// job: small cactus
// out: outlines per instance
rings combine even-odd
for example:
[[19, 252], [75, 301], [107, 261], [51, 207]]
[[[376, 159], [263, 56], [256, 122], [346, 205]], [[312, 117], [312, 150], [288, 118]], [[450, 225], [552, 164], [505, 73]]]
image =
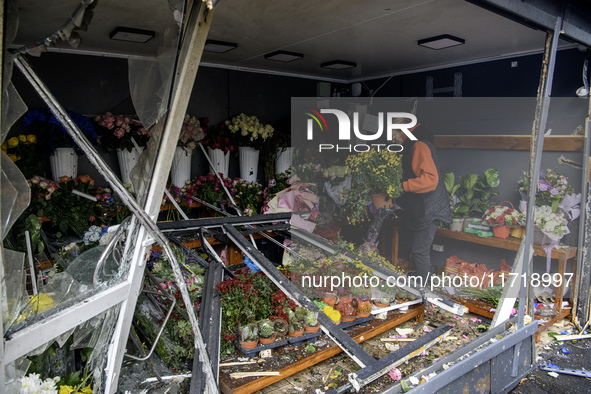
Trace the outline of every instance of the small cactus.
[[318, 325], [317, 314], [317, 312], [308, 311], [308, 313], [306, 316], [304, 320], [305, 326], [312, 327], [314, 327]]
[[292, 320], [289, 324], [289, 333], [292, 333], [297, 331], [301, 331], [303, 328], [303, 326], [301, 322], [296, 320]]
[[274, 325], [274, 329], [277, 333], [284, 334], [288, 331], [288, 324], [284, 319], [278, 318], [273, 321]]
[[241, 341], [246, 342], [254, 341], [258, 339], [258, 328], [256, 323], [252, 323], [241, 327], [240, 330], [240, 335]]
[[273, 335], [275, 331], [274, 324], [271, 320], [267, 319], [264, 319], [258, 322], [258, 326], [259, 336], [262, 338], [269, 338]]
[[309, 312], [307, 308], [303, 307], [296, 307], [295, 310], [295, 314], [296, 318], [300, 321], [304, 321]]

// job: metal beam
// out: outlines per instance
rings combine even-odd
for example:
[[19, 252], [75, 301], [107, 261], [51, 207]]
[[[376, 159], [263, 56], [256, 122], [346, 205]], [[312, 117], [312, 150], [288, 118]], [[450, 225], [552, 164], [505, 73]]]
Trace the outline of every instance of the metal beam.
[[[580, 205], [581, 209], [581, 214], [579, 220], [579, 233], [577, 255], [577, 268], [578, 282], [574, 294], [575, 294], [573, 318], [578, 320], [579, 326], [585, 326], [589, 320], [589, 311], [591, 276], [591, 255], [588, 250], [591, 246], [591, 235], [589, 229], [591, 229], [591, 209], [590, 205], [591, 185], [589, 177], [590, 166], [589, 162], [591, 137], [589, 135], [591, 132], [591, 107], [585, 125], [585, 135], [582, 178], [582, 197]], [[588, 96], [589, 105], [591, 106], [591, 100]]]
[[575, 6], [567, 1], [563, 2], [558, 2], [550, 0], [523, 0], [519, 1], [509, 0], [469, 0], [476, 5], [482, 4], [490, 6], [521, 19], [526, 24], [532, 24], [544, 30], [548, 29], [553, 30], [555, 26], [556, 19], [559, 17], [564, 20], [561, 34], [565, 37], [591, 48], [591, 20], [575, 9]]
[[207, 228], [222, 227], [226, 224], [239, 225], [253, 225], [274, 222], [282, 222], [289, 221], [294, 213], [286, 213], [268, 214], [248, 216], [238, 216], [214, 218], [195, 219], [172, 222], [160, 222], [157, 224], [159, 229], [165, 233], [173, 231], [190, 230], [195, 230], [201, 228]]
[[[204, 339], [209, 356], [209, 358], [216, 381], [219, 379], [219, 361], [221, 322], [222, 319], [220, 299], [218, 294], [216, 288], [223, 280], [223, 275], [222, 264], [218, 263], [212, 263], [206, 275], [204, 286], [199, 319], [199, 323], [202, 329]], [[195, 354], [190, 389], [190, 394], [203, 393], [206, 385], [206, 378], [203, 373], [202, 363], [197, 354]]]
[[86, 321], [114, 306], [122, 302], [127, 298], [129, 289], [130, 283], [126, 281], [88, 298], [83, 301], [49, 316], [49, 317], [20, 330], [11, 335], [4, 343], [4, 352], [3, 359], [4, 363], [9, 363], [21, 357], [74, 328]]
[[[229, 237], [267, 276], [270, 279], [287, 295], [293, 299], [299, 305], [301, 305], [314, 312], [318, 312], [316, 305], [304, 295], [302, 291], [298, 288], [276, 268], [274, 264], [270, 261], [250, 244], [239, 231], [229, 224], [225, 224], [223, 227]], [[323, 313], [318, 313], [318, 320], [321, 325], [321, 329], [347, 354], [359, 365], [364, 367], [376, 361], [373, 357], [347, 334], [342, 331], [330, 318]]]

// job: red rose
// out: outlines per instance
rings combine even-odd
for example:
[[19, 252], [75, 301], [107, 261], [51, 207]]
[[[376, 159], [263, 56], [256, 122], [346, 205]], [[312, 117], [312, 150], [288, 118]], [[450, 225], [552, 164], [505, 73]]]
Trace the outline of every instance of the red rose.
[[499, 216], [496, 218], [496, 222], [501, 225], [504, 224], [505, 220], [504, 216]]

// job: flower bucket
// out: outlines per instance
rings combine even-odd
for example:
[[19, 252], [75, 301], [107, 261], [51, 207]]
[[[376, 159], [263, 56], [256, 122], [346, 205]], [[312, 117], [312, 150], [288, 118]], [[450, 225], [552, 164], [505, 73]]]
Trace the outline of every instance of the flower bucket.
[[393, 206], [393, 202], [391, 198], [388, 197], [386, 193], [378, 193], [374, 194], [371, 194], [372, 203], [373, 205], [376, 209], [385, 208], [390, 208]]
[[506, 226], [493, 226], [493, 231], [494, 237], [504, 239], [508, 238], [510, 234], [510, 227]]
[[[144, 149], [143, 147], [137, 148], [133, 147], [131, 152], [125, 149], [123, 150], [117, 149], [117, 155], [119, 163], [122, 181], [125, 184], [132, 184], [130, 174], [133, 169], [137, 163], [141, 154]], [[133, 184], [132, 189], [133, 191]]]
[[253, 148], [249, 147], [239, 147], [239, 156], [240, 174], [240, 178], [241, 178], [249, 182], [253, 182], [257, 180], [257, 176], [259, 156], [259, 151]]
[[293, 154], [294, 148], [292, 147], [287, 147], [285, 151], [282, 151], [282, 148], [278, 148], [277, 157], [275, 163], [275, 173], [277, 174], [282, 173], [286, 171], [291, 167], [292, 163]]
[[212, 172], [217, 173], [222, 173], [224, 178], [228, 176], [229, 162], [230, 156], [229, 152], [224, 153], [222, 149], [212, 149], [209, 147], [207, 147], [209, 157], [213, 165]]
[[52, 173], [53, 181], [58, 182], [60, 177], [65, 176], [72, 178], [76, 178], [78, 171], [77, 167], [78, 163], [78, 156], [75, 152], [74, 148], [57, 148], [50, 157], [50, 161]]
[[450, 224], [450, 230], [459, 232], [463, 230], [463, 226], [464, 220], [463, 218], [454, 218]]
[[182, 188], [185, 184], [186, 181], [191, 179], [191, 161], [193, 150], [188, 148], [177, 146], [175, 152], [171, 168], [171, 177], [172, 183], [175, 187]]

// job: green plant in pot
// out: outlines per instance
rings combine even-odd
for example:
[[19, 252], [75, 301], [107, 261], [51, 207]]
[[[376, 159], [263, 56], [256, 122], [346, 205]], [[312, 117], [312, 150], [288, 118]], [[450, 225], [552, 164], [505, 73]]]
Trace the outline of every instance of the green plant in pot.
[[390, 302], [391, 301], [389, 297], [379, 297], [374, 300], [374, 303], [377, 307], [382, 308], [389, 306]]
[[279, 334], [284, 335], [288, 332], [288, 328], [289, 328], [288, 322], [281, 318], [276, 318], [278, 319], [273, 320], [274, 326], [274, 331]]
[[296, 337], [302, 336], [304, 331], [304, 327], [302, 322], [296, 319], [290, 319], [289, 324], [289, 336]]
[[273, 343], [276, 337], [275, 328], [274, 322], [268, 319], [263, 319], [258, 322], [258, 326], [259, 342], [264, 345], [268, 344]]
[[475, 186], [476, 194], [476, 205], [474, 210], [481, 218], [487, 210], [494, 204], [491, 199], [499, 194], [491, 189], [498, 186], [500, 182], [499, 175], [499, 171], [493, 168], [485, 170], [484, 175], [480, 175]]
[[295, 317], [298, 320], [303, 322], [308, 314], [309, 312], [309, 310], [307, 308], [298, 306], [298, 307], [295, 308]]
[[451, 172], [444, 174], [444, 183], [450, 200], [450, 204], [452, 213], [452, 222], [450, 225], [450, 229], [453, 231], [462, 231], [464, 219], [467, 215], [468, 211], [467, 205], [461, 204], [458, 191], [461, 185], [455, 183], [455, 174]]
[[304, 319], [304, 329], [306, 332], [313, 333], [318, 332], [318, 331], [320, 327], [318, 320], [318, 312], [308, 311]]
[[251, 349], [255, 347], [258, 343], [259, 338], [258, 329], [258, 325], [255, 323], [251, 323], [245, 325], [240, 328], [240, 343], [243, 349]]

